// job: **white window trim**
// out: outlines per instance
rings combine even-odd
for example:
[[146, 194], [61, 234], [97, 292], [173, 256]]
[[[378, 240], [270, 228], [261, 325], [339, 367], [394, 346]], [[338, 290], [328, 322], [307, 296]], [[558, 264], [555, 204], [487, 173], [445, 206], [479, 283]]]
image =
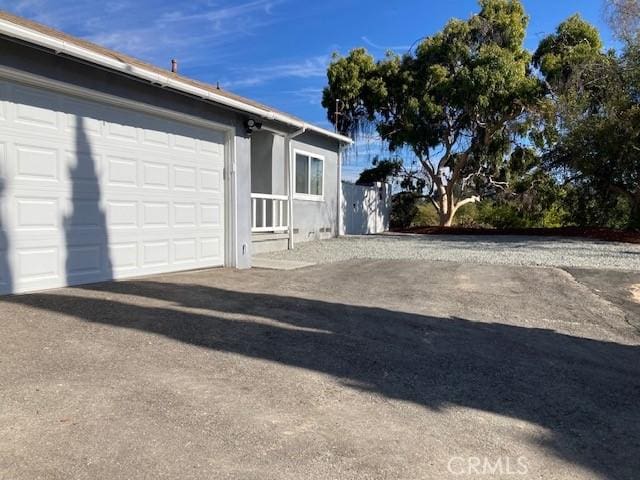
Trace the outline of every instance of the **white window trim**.
[[[293, 179], [294, 199], [301, 200], [323, 202], [326, 188], [325, 183], [325, 156], [299, 149], [293, 149], [293, 157], [294, 161], [293, 163], [294, 175]], [[309, 162], [308, 171], [309, 173], [307, 181], [308, 191], [311, 191], [310, 185], [311, 179], [311, 169], [310, 162], [312, 158], [314, 159], [321, 160], [322, 164], [322, 194], [318, 195], [299, 193], [295, 191], [297, 182], [297, 156], [298, 154], [306, 156], [309, 158]]]

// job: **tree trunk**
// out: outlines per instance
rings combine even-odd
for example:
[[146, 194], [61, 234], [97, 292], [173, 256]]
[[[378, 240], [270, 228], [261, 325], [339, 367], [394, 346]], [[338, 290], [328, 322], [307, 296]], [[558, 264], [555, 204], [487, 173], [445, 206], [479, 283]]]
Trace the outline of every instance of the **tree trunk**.
[[472, 196], [456, 202], [451, 197], [448, 201], [447, 198], [441, 198], [439, 202], [439, 209], [438, 209], [440, 224], [441, 227], [451, 227], [456, 213], [460, 207], [470, 203], [475, 203], [480, 201], [480, 196]]
[[441, 212], [440, 215], [440, 226], [443, 227], [451, 227], [452, 225], [455, 214], [455, 210], [449, 210], [451, 211]]
[[449, 198], [448, 194], [443, 187], [440, 192], [443, 192], [440, 197], [438, 202], [439, 226], [442, 227], [450, 227], [452, 224], [455, 211], [451, 207], [452, 203]]

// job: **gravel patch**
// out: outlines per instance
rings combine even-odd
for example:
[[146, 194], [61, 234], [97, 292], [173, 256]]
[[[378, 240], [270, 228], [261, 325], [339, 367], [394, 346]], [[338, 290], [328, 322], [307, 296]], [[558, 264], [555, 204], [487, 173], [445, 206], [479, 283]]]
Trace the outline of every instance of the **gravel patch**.
[[356, 259], [408, 259], [487, 264], [555, 267], [627, 270], [640, 270], [640, 245], [571, 238], [512, 236], [428, 236], [405, 234], [385, 234], [374, 236], [349, 236], [329, 240], [298, 243], [293, 251], [273, 252], [259, 255], [257, 257], [323, 263], [330, 263]]

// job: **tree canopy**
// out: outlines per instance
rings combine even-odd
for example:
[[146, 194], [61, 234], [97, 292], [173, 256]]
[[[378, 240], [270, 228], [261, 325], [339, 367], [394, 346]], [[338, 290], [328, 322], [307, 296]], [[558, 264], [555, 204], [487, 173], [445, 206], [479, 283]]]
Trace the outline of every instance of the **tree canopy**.
[[426, 194], [436, 207], [442, 225], [450, 225], [456, 211], [464, 204], [475, 202], [499, 188], [514, 147], [514, 139], [527, 134], [528, 113], [536, 109], [544, 92], [544, 85], [530, 69], [531, 56], [523, 46], [528, 19], [519, 0], [481, 0], [479, 13], [466, 20], [452, 19], [442, 31], [423, 40], [412, 53], [401, 56], [391, 53], [377, 61], [363, 48], [354, 49], [345, 57], [335, 55], [328, 69], [328, 85], [323, 92], [323, 104], [328, 112], [328, 117], [340, 131], [354, 136], [368, 128], [374, 128], [392, 151], [408, 147], [415, 155], [426, 185]]
[[581, 193], [582, 201], [575, 206], [578, 210], [590, 207], [592, 212], [581, 212], [588, 223], [600, 223], [621, 201], [628, 205], [627, 226], [640, 228], [640, 98], [639, 91], [640, 65], [637, 46], [632, 43], [627, 44], [624, 53], [604, 52], [598, 31], [579, 17], [575, 16], [560, 24], [556, 32], [543, 40], [534, 56], [534, 63], [538, 65], [554, 96], [558, 122], [549, 124], [548, 128], [557, 130], [556, 140], [546, 152], [547, 168], [562, 169], [575, 189]]
[[397, 159], [380, 159], [376, 157], [372, 162], [373, 166], [362, 171], [356, 183], [358, 185], [370, 185], [379, 182], [386, 183], [392, 178], [397, 176], [400, 174], [403, 165], [401, 160]]
[[435, 208], [441, 225], [450, 225], [459, 207], [485, 199], [499, 207], [532, 220], [554, 217], [564, 224], [640, 227], [640, 0], [605, 0], [605, 17], [623, 48], [606, 51], [598, 29], [576, 14], [566, 19], [530, 53], [523, 46], [528, 20], [520, 0], [479, 0], [480, 11], [466, 20], [453, 19], [439, 32], [420, 41], [415, 48], [402, 56], [391, 52], [377, 60], [363, 48], [356, 48], [345, 57], [335, 54], [327, 72], [328, 85], [322, 94], [328, 117], [341, 132], [355, 137], [375, 131], [392, 151], [411, 152], [416, 159], [409, 163], [405, 154], [403, 166], [383, 163], [363, 172], [363, 182], [394, 169], [403, 179], [401, 185], [409, 194], [402, 198], [428, 198]]

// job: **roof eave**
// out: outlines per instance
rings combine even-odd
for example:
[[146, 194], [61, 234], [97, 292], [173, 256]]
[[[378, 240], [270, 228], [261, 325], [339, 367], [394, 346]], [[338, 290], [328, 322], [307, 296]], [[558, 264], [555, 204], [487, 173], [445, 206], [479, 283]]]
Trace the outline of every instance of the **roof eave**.
[[205, 100], [269, 120], [283, 123], [299, 129], [303, 128], [334, 139], [346, 144], [353, 144], [352, 139], [284, 114], [267, 109], [260, 108], [237, 99], [226, 97], [185, 82], [167, 75], [163, 75], [156, 72], [109, 57], [82, 47], [8, 21], [0, 18], [0, 34], [17, 39], [52, 50], [58, 54], [63, 54], [141, 79], [160, 86], [169, 88], [198, 97]]

